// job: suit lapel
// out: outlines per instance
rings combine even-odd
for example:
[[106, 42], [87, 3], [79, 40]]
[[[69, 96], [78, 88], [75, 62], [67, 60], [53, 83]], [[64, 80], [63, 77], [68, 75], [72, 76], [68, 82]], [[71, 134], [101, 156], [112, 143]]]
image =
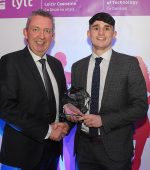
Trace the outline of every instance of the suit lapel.
[[47, 60], [51, 70], [56, 80], [58, 87], [59, 92], [60, 94], [60, 89], [61, 89], [60, 85], [61, 85], [60, 81], [61, 81], [59, 77], [60, 77], [60, 73], [57, 66], [55, 61], [51, 59], [51, 56], [47, 56]]
[[42, 90], [46, 97], [46, 93], [44, 85], [41, 77], [37, 67], [29, 51], [28, 50], [27, 46], [24, 50], [24, 54], [25, 52], [24, 57], [25, 55], [24, 59], [26, 63], [26, 65], [30, 70], [31, 73], [36, 81], [38, 86], [39, 86], [40, 90]]
[[[79, 69], [80, 72], [82, 70], [82, 76], [81, 77], [82, 77], [82, 84], [83, 84], [83, 88], [86, 89], [87, 86], [87, 74], [88, 74], [89, 59], [90, 60], [91, 55], [86, 58], [83, 64], [83, 67], [81, 68], [81, 70]], [[79, 73], [79, 76], [81, 73]], [[84, 69], [83, 68], [84, 68]]]
[[118, 70], [119, 63], [118, 62], [118, 56], [116, 56], [116, 52], [114, 51], [112, 51], [112, 55], [110, 61], [107, 74], [105, 82], [104, 90], [103, 93], [101, 105], [101, 110], [104, 105], [104, 103], [107, 103], [107, 97], [109, 97], [109, 89], [111, 88], [111, 84], [113, 81], [115, 75]]

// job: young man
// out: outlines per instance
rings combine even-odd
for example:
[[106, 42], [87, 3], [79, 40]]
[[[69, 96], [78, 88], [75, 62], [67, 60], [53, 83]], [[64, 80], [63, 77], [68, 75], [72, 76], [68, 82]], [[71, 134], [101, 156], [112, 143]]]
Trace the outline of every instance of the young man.
[[75, 107], [66, 104], [65, 107], [66, 113], [75, 112], [80, 114], [82, 118], [77, 118], [74, 116], [68, 119], [74, 122], [80, 120], [84, 123], [77, 123], [77, 130], [75, 138], [75, 151], [79, 170], [131, 170], [131, 159], [133, 155], [133, 123], [138, 120], [143, 118], [146, 114], [148, 109], [147, 96], [147, 92], [144, 78], [140, 69], [138, 61], [135, 57], [130, 56], [116, 52], [112, 48], [112, 40], [116, 37], [115, 24], [115, 20], [110, 14], [101, 12], [94, 15], [89, 21], [89, 29], [87, 34], [92, 44], [92, 54], [89, 56], [80, 60], [73, 64], [72, 69], [72, 87], [79, 88], [84, 88], [91, 95], [91, 102], [89, 111], [84, 115], [79, 112]]
[[54, 20], [52, 15], [42, 10], [38, 10], [33, 12], [27, 21], [26, 27], [23, 31], [28, 44], [24, 49], [19, 51], [8, 54], [2, 57], [0, 61], [0, 118], [6, 122], [3, 137], [0, 155], [0, 159], [1, 163], [26, 170], [57, 170], [58, 161], [62, 148], [62, 142], [61, 140], [67, 132], [69, 127], [66, 123], [60, 121], [59, 114], [62, 110], [62, 105], [61, 100], [66, 90], [66, 83], [63, 68], [60, 62], [56, 59], [46, 54], [49, 47], [54, 38]]

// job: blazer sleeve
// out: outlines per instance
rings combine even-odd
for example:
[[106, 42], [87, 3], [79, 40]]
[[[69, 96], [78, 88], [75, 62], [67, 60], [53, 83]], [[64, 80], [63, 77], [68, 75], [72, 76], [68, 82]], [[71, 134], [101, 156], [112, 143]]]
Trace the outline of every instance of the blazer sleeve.
[[[146, 116], [148, 108], [147, 91], [145, 80], [139, 65], [138, 60], [134, 57], [130, 57], [129, 61], [127, 65], [129, 65], [129, 67], [127, 66], [126, 72], [124, 77], [124, 87], [125, 87], [120, 94], [115, 94], [118, 92], [117, 91], [111, 95], [111, 94], [108, 95], [112, 96], [112, 103], [118, 106], [113, 106], [114, 108], [109, 109], [105, 109], [108, 111], [107, 113], [103, 112], [103, 108], [101, 111], [102, 111], [101, 118], [102, 116], [103, 127], [106, 133], [108, 133], [117, 128], [120, 128], [129, 125], [133, 124], [136, 121], [141, 119]], [[118, 95], [120, 96], [120, 100], [115, 103], [115, 96], [116, 96]], [[121, 88], [118, 82], [115, 87], [120, 88], [121, 90]]]
[[19, 95], [20, 91], [19, 86], [19, 82], [15, 65], [15, 58], [12, 56], [7, 56], [9, 55], [2, 57], [0, 60], [0, 118], [4, 120], [5, 122], [16, 130], [21, 132], [25, 135], [33, 139], [37, 140], [41, 142], [45, 137], [48, 131], [48, 124], [47, 124], [41, 119], [35, 117], [35, 115], [24, 113], [22, 111], [20, 107], [19, 106]]

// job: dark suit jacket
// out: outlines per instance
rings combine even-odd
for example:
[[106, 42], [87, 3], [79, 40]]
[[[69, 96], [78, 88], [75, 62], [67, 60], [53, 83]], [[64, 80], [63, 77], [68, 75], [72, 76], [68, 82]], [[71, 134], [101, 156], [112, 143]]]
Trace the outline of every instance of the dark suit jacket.
[[[102, 118], [103, 126], [100, 128], [104, 146], [107, 152], [111, 159], [116, 160], [122, 160], [131, 158], [133, 154], [133, 143], [132, 139], [133, 129], [133, 122], [145, 116], [147, 112], [148, 107], [147, 100], [147, 92], [144, 78], [140, 69], [139, 64], [136, 58], [129, 56], [113, 51], [112, 54], [106, 78], [103, 95], [101, 103], [101, 107], [99, 113]], [[81, 87], [86, 89], [87, 77], [88, 66], [90, 58], [90, 55], [73, 64], [72, 69], [72, 86], [77, 88]], [[78, 126], [75, 139], [75, 152], [76, 152], [78, 140], [79, 140], [80, 126]]]
[[[26, 168], [34, 166], [40, 160], [43, 149], [43, 142], [48, 130], [50, 122], [51, 124], [54, 120], [51, 111], [51, 107], [54, 107], [49, 105], [44, 85], [38, 70], [29, 52], [27, 47], [20, 51], [14, 52], [6, 55], [1, 58], [0, 63], [0, 118], [6, 121], [6, 125], [4, 131], [1, 149], [0, 158], [1, 162], [5, 164], [12, 165], [18, 167], [26, 167]], [[60, 109], [60, 113], [62, 109], [61, 100], [66, 89], [66, 85], [64, 73], [63, 68], [60, 62], [56, 59], [52, 57], [47, 55], [48, 62], [55, 77], [58, 85], [59, 95]], [[60, 152], [60, 144], [58, 141], [58, 152]]]

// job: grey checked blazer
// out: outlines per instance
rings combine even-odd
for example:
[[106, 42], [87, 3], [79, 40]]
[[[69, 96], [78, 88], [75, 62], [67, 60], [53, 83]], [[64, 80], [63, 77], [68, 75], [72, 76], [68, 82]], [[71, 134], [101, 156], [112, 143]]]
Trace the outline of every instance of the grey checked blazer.
[[[130, 159], [133, 154], [133, 138], [132, 140], [133, 132], [133, 123], [139, 119], [142, 119], [147, 114], [148, 106], [147, 97], [147, 93], [145, 81], [139, 66], [138, 60], [134, 57], [119, 53], [113, 50], [107, 74], [101, 103], [101, 107], [99, 113], [102, 119], [103, 126], [100, 128], [104, 146], [108, 154], [112, 160], [119, 160]], [[76, 87], [81, 87], [86, 89], [87, 78], [87, 74], [89, 61], [91, 56], [82, 59], [73, 64], [72, 69], [72, 86], [78, 88]], [[78, 124], [75, 139], [75, 152], [77, 151], [77, 147], [79, 138], [80, 128]]]

